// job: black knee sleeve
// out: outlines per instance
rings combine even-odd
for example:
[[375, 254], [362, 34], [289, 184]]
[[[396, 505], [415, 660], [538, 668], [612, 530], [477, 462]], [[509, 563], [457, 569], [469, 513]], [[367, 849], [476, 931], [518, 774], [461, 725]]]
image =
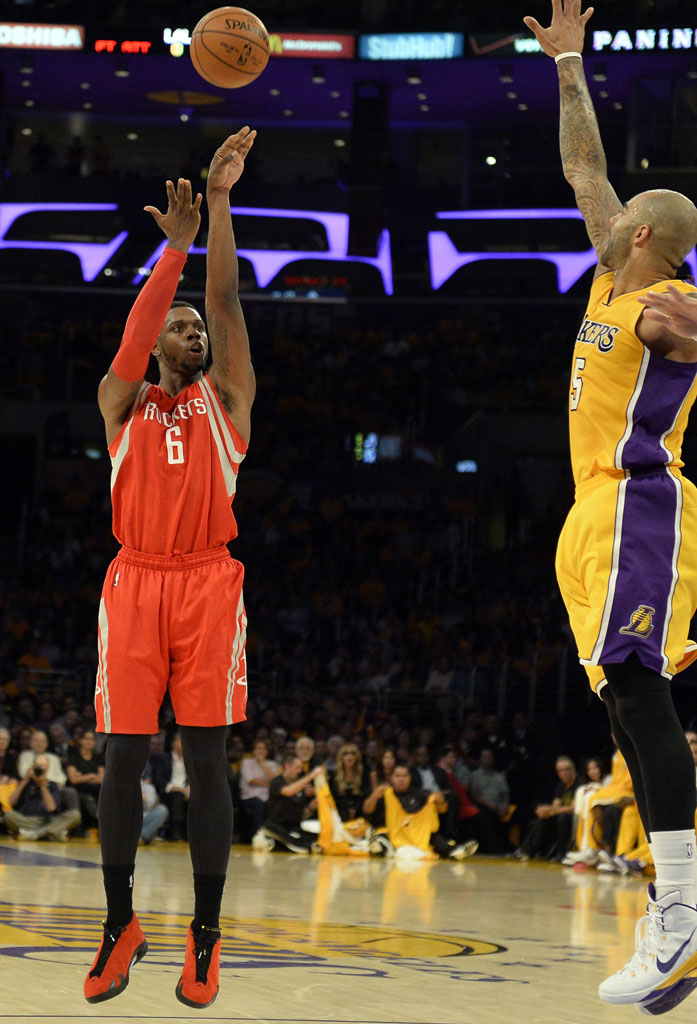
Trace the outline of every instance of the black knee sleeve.
[[690, 829], [694, 827], [696, 795], [694, 762], [672, 700], [670, 681], [644, 666], [636, 655], [632, 655], [623, 663], [603, 666], [610, 692], [610, 699], [606, 701], [616, 740], [627, 762], [634, 785], [640, 813], [647, 832]]
[[108, 865], [128, 865], [134, 862], [143, 819], [143, 801], [140, 782], [150, 749], [150, 735], [111, 734], [107, 740], [104, 778], [100, 791], [98, 807], [99, 834], [103, 864]]
[[202, 727], [182, 726], [181, 731], [182, 749], [190, 791], [190, 796], [187, 814], [187, 830], [193, 868], [196, 874], [212, 876], [223, 876], [226, 872], [232, 838], [233, 819], [231, 794], [227, 778], [227, 765], [226, 746], [227, 726], [217, 727]]

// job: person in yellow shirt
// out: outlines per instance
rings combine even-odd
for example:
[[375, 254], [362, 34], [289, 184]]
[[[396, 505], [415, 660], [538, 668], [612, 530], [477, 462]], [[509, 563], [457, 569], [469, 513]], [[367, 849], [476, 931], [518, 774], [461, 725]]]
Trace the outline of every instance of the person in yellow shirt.
[[689, 623], [697, 608], [697, 488], [682, 475], [681, 443], [697, 390], [697, 339], [675, 332], [670, 320], [645, 316], [642, 296], [678, 293], [695, 294], [695, 287], [675, 277], [697, 240], [697, 208], [684, 194], [653, 188], [622, 203], [610, 183], [599, 128], [584, 73], [582, 54], [586, 24], [594, 9], [581, 10], [581, 0], [552, 0], [552, 23], [546, 28], [529, 15], [524, 22], [557, 66], [560, 100], [560, 147], [564, 177], [572, 187], [598, 261], [589, 301], [574, 347], [569, 396], [570, 450], [577, 495], [558, 542], [556, 572], [582, 663], [608, 711], [611, 727], [630, 771], [637, 805], [650, 843], [656, 871], [636, 950], [624, 968], [601, 983], [598, 996], [611, 1003], [633, 1003], [655, 1016], [682, 1001], [697, 983], [688, 976], [697, 963], [696, 796], [693, 760], [671, 697], [671, 677], [697, 656], [697, 646], [688, 639]]
[[476, 852], [479, 844], [474, 840], [457, 845], [454, 840], [449, 840], [441, 832], [439, 815], [448, 811], [447, 800], [442, 792], [428, 792], [413, 785], [411, 772], [407, 764], [397, 763], [392, 773], [390, 785], [384, 784], [377, 787], [365, 800], [363, 806], [363, 814], [379, 827], [378, 832], [370, 846], [370, 852], [375, 855], [394, 856], [400, 849], [404, 855], [408, 849], [409, 855], [424, 858], [462, 860]]

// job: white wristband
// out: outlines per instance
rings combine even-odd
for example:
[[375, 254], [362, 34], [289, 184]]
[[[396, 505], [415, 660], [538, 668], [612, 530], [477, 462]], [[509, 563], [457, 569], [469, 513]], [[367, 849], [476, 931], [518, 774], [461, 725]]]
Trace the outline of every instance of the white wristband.
[[582, 55], [580, 52], [572, 51], [566, 51], [555, 56], [554, 58], [556, 65], [562, 60], [569, 57], [574, 57], [582, 59]]

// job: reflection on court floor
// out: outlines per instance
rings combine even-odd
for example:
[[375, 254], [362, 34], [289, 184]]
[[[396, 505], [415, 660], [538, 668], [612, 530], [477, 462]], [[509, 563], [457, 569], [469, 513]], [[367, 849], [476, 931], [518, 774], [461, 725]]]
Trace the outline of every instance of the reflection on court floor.
[[[0, 840], [0, 976], [3, 980], [0, 1020], [20, 1024], [71, 1024], [75, 1021], [220, 1020], [315, 1024], [502, 1024], [509, 1017], [524, 1024], [605, 1024], [634, 1020], [636, 1010], [600, 1003], [596, 993], [599, 980], [622, 964], [631, 950], [635, 922], [646, 906], [642, 880], [583, 874], [546, 864], [522, 864], [477, 856], [465, 862], [394, 863], [387, 860], [295, 856], [233, 848], [223, 905], [220, 995], [212, 1008], [192, 1018], [173, 997], [192, 911], [192, 872], [185, 844], [165, 844], [138, 850], [134, 901], [149, 944], [148, 956], [132, 972], [129, 988], [115, 1000], [89, 1007], [82, 998], [82, 980], [100, 940], [104, 907], [98, 846], [89, 840], [58, 844], [25, 844]], [[671, 1013], [671, 1024], [693, 1021], [697, 997]]]

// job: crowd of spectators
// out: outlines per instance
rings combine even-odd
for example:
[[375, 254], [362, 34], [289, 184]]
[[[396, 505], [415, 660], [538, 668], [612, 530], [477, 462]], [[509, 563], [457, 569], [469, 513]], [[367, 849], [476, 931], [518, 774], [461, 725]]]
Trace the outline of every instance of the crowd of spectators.
[[[564, 751], [579, 764], [592, 753], [609, 755], [607, 724], [587, 703], [587, 683], [577, 667], [553, 573], [554, 540], [564, 512], [563, 486], [552, 480], [550, 505], [531, 505], [501, 456], [496, 506], [487, 487], [449, 471], [443, 454], [460, 421], [492, 410], [550, 412], [550, 433], [563, 414], [569, 310], [538, 324], [515, 323], [513, 307], [462, 307], [437, 320], [403, 310], [384, 320], [365, 311], [251, 304], [248, 313], [258, 384], [251, 449], [242, 468], [235, 508], [241, 533], [230, 549], [246, 566], [249, 686], [248, 720], [230, 731], [230, 777], [237, 809], [237, 838], [250, 840], [266, 817], [268, 793], [286, 755], [297, 755], [304, 775], [321, 763], [329, 774], [339, 812], [353, 816], [399, 763], [410, 766], [413, 784], [431, 792], [448, 784], [450, 828], [461, 839], [475, 838], [484, 852], [503, 853], [510, 847], [512, 829], [525, 834], [541, 799], [539, 789]], [[20, 339], [8, 376], [15, 396], [29, 408], [38, 399], [65, 403], [46, 433], [41, 453], [15, 482], [23, 506], [0, 552], [0, 723], [11, 736], [5, 753], [0, 739], [0, 786], [20, 777], [29, 751], [61, 766], [48, 783], [59, 787], [52, 813], [79, 812], [78, 832], [94, 830], [103, 736], [92, 740], [97, 608], [103, 574], [117, 547], [110, 530], [108, 463], [101, 434], [90, 441], [100, 458], [84, 459], [85, 440], [67, 425], [73, 398], [94, 401], [96, 383], [114, 355], [121, 330], [113, 295], [69, 317], [65, 297], [34, 295], [21, 306], [10, 301], [3, 329]], [[143, 840], [185, 837], [188, 787], [171, 716], [166, 707], [142, 788], [147, 817]], [[356, 433], [400, 435], [405, 447], [397, 462], [368, 464], [356, 459]], [[531, 724], [525, 720], [531, 685], [547, 679], [554, 699]], [[536, 334], [536, 367], [521, 375], [515, 352], [526, 330]], [[556, 719], [558, 690], [563, 675], [575, 702], [574, 724]], [[412, 458], [416, 448], [434, 455], [431, 463]]]
[[[412, 459], [408, 452], [419, 444], [442, 463], [444, 446], [459, 420], [497, 402], [519, 402], [521, 389], [506, 386], [502, 368], [514, 365], [497, 323], [471, 310], [426, 329], [351, 327], [343, 316], [330, 321], [328, 312], [252, 307], [249, 315], [258, 381], [252, 443], [241, 475], [235, 507], [241, 533], [232, 551], [245, 565], [252, 696], [258, 680], [272, 692], [345, 686], [380, 708], [397, 703], [407, 726], [422, 714], [423, 701], [439, 727], [474, 699], [487, 709], [498, 706], [496, 686], [504, 670], [523, 689], [533, 666], [557, 675], [568, 644], [566, 620], [553, 577], [553, 536], [564, 509], [544, 509], [542, 521], [533, 525], [524, 493], [499, 494], [505, 533], [496, 551], [486, 533], [493, 511], [479, 481]], [[21, 565], [14, 545], [8, 549], [0, 585], [0, 665], [7, 683], [23, 665], [45, 673], [77, 673], [83, 699], [89, 701], [96, 656], [96, 611], [103, 572], [117, 547], [110, 531], [107, 459], [101, 435], [91, 441], [101, 459], [78, 458], [84, 447], [62, 420], [50, 421], [40, 473], [27, 474], [26, 518], [18, 531]], [[72, 398], [94, 401], [94, 387], [119, 342], [119, 323], [106, 318], [50, 325], [48, 309], [35, 299], [23, 313], [35, 355], [33, 373], [20, 356], [16, 381], [30, 382], [34, 398], [64, 397], [66, 378], [72, 381]], [[395, 433], [405, 440], [400, 461], [370, 465], [356, 460], [355, 433]], [[562, 396], [564, 379], [555, 353], [545, 373]], [[56, 373], [62, 357], [74, 359], [74, 373]]]

